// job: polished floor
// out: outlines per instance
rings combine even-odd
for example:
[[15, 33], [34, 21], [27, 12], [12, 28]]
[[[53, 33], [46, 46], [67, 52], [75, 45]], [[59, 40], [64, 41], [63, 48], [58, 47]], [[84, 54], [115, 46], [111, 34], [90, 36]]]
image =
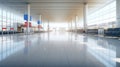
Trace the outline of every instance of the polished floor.
[[33, 34], [29, 35], [20, 34], [8, 35], [0, 36], [0, 67], [120, 67], [120, 41], [119, 39], [115, 39], [95, 36], [91, 35], [78, 34], [65, 32], [52, 32], [50, 33]]

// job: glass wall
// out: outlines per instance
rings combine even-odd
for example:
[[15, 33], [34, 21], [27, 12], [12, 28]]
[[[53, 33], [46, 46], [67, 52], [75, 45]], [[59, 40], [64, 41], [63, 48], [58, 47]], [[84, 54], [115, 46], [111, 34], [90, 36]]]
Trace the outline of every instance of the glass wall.
[[97, 25], [97, 28], [101, 28], [99, 27], [106, 28], [111, 28], [115, 27], [116, 17], [116, 1], [115, 1], [111, 3], [106, 5], [106, 6], [103, 7], [88, 15], [88, 27], [91, 28], [96, 28]]
[[2, 29], [2, 8], [0, 8], [0, 32]]
[[[0, 31], [9, 31], [13, 31], [14, 28], [14, 31], [17, 29], [15, 25], [14, 27], [15, 23], [17, 26], [17, 23], [24, 23], [23, 15], [14, 10], [11, 9], [6, 7], [1, 6], [0, 9]], [[11, 29], [12, 29], [13, 30], [11, 30]]]

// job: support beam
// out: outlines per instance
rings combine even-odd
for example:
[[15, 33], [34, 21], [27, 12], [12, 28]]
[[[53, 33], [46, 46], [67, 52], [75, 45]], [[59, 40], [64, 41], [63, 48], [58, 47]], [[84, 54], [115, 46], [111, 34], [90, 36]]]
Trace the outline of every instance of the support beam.
[[77, 33], [77, 22], [78, 16], [75, 16], [75, 33]]
[[[42, 21], [42, 15], [39, 15], [39, 20], [41, 24]], [[39, 27], [39, 31], [40, 33], [40, 29]], [[37, 25], [40, 26], [40, 24]]]
[[30, 32], [29, 24], [30, 20], [30, 4], [29, 3], [27, 4], [28, 10], [28, 19], [27, 24], [28, 22], [27, 30], [27, 34], [31, 33]]
[[74, 32], [74, 20], [72, 20], [72, 32]]
[[72, 20], [71, 22], [71, 33], [72, 31]]
[[82, 4], [84, 5], [83, 8], [83, 17], [84, 27], [84, 31], [87, 32], [87, 16], [88, 4], [86, 3]]
[[116, 21], [117, 19], [116, 26], [118, 28], [120, 28], [120, 5], [119, 7], [120, 3], [120, 0], [116, 0], [116, 17], [117, 15]]
[[48, 33], [50, 30], [49, 19], [48, 22]]
[[71, 28], [71, 22], [68, 22], [68, 29], [70, 32]]

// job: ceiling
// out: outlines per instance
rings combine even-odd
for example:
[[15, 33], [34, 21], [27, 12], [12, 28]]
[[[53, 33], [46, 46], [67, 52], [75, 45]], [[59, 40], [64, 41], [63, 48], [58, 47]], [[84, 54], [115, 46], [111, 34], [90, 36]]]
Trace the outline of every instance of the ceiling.
[[27, 13], [27, 3], [30, 3], [31, 7], [31, 15], [37, 19], [39, 19], [39, 15], [42, 15], [42, 17], [44, 21], [48, 21], [48, 20], [52, 22], [61, 22], [68, 21], [66, 22], [70, 21], [76, 17], [74, 16], [79, 16], [81, 19], [83, 15], [83, 3], [87, 3], [88, 5], [88, 10], [91, 11], [103, 5], [112, 1], [114, 0], [6, 0], [8, 1], [4, 0], [0, 0], [1, 2], [1, 3], [5, 4], [10, 7], [13, 8], [14, 8], [19, 11], [23, 13]]

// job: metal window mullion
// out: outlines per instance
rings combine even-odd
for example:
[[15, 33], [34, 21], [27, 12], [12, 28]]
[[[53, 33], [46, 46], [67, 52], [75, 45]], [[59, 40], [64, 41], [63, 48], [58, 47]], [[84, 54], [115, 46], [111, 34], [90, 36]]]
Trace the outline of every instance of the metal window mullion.
[[3, 6], [1, 9], [2, 15], [1, 13], [2, 17], [2, 21], [1, 19], [2, 23], [2, 36], [3, 34]]

